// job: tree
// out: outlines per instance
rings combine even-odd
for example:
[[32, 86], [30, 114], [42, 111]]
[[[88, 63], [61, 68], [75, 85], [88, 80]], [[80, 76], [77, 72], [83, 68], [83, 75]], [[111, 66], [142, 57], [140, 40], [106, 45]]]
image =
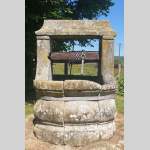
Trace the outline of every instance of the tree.
[[[35, 31], [39, 29], [42, 26], [44, 18], [51, 19], [97, 19], [97, 17], [103, 15], [107, 16], [108, 12], [109, 14], [110, 7], [114, 5], [114, 3], [110, 0], [26, 0], [25, 3], [25, 55], [25, 61], [26, 75], [25, 73], [26, 80], [25, 85], [26, 83], [26, 98], [27, 98], [29, 91], [33, 88], [32, 83], [33, 80], [35, 76], [36, 60], [36, 46]], [[62, 42], [61, 41], [58, 45], [59, 49], [69, 48]], [[89, 43], [89, 41], [88, 40], [84, 40], [79, 42], [83, 46]], [[73, 44], [75, 43], [71, 42], [69, 43]]]

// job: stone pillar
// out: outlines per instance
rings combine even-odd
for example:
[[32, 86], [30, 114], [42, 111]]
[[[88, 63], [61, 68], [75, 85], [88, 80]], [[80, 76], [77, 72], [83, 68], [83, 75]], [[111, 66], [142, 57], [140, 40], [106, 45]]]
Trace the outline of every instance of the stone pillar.
[[36, 76], [35, 80], [52, 80], [52, 73], [51, 62], [49, 58], [48, 57], [51, 50], [51, 41], [49, 36], [37, 36], [37, 61], [36, 72]]
[[102, 41], [101, 45], [102, 43], [101, 48], [102, 46], [101, 53], [101, 72], [104, 84], [114, 83], [115, 79], [114, 81], [114, 40], [113, 36], [102, 36]]

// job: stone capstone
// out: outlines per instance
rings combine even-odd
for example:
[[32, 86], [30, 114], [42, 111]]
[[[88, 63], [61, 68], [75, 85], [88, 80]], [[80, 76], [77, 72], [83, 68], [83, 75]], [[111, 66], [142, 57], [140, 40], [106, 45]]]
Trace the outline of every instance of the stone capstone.
[[36, 87], [37, 99], [38, 99], [44, 96], [48, 96], [59, 97], [63, 97], [64, 95], [63, 81], [55, 81], [39, 80], [35, 80], [33, 81], [34, 85], [35, 89]]
[[36, 88], [37, 89], [43, 90], [58, 91], [63, 91], [63, 81], [54, 81], [40, 80], [34, 80], [34, 85]]
[[95, 96], [104, 95], [115, 94], [115, 88], [116, 90], [115, 84], [106, 84], [102, 85], [92, 81], [84, 80], [74, 80], [56, 81], [38, 80], [34, 80], [34, 85], [36, 89], [37, 96], [37, 100], [38, 99], [44, 96], [59, 97], [63, 97], [65, 96], [69, 97], [74, 96], [72, 97], [80, 96], [78, 97], [89, 96]]
[[101, 85], [95, 82], [86, 80], [65, 80], [64, 83], [64, 90], [77, 90], [81, 91], [90, 90], [100, 90], [101, 89]]
[[59, 20], [44, 20], [44, 23], [41, 29], [37, 31], [36, 30], [36, 35], [40, 36], [49, 35], [58, 36], [62, 35], [79, 36], [83, 35], [86, 36], [92, 35], [95, 36], [99, 35], [100, 36], [104, 35], [108, 37], [107, 38], [111, 39], [115, 37], [116, 35], [116, 34], [112, 29], [108, 21], [102, 20], [104, 21], [94, 20]]

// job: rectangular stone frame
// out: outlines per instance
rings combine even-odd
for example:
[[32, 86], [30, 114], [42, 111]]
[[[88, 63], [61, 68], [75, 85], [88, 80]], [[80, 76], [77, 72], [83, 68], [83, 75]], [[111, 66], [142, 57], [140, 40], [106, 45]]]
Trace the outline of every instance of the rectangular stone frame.
[[[64, 20], [64, 22], [75, 22], [78, 26], [78, 24], [83, 25], [82, 28], [85, 26], [85, 30], [87, 31], [79, 32], [79, 34], [77, 29], [76, 33], [73, 31], [75, 30], [70, 27], [72, 24], [71, 23], [67, 25], [71, 28], [68, 29], [71, 32], [67, 33], [64, 31], [60, 32], [60, 27], [57, 26], [58, 24], [56, 24], [56, 28], [55, 30], [50, 31], [51, 27], [50, 29], [49, 23], [53, 23], [53, 20], [46, 20], [42, 28], [40, 30], [36, 31], [37, 39], [37, 60], [36, 75], [35, 80], [52, 80], [52, 71], [51, 60], [48, 58], [49, 54], [52, 50], [52, 37], [54, 36], [61, 37], [62, 35], [67, 36], [75, 37], [82, 36], [92, 36], [99, 37], [99, 41], [100, 60], [98, 68], [99, 72], [98, 73], [100, 79], [102, 76], [103, 82], [104, 84], [108, 84], [114, 82], [114, 37], [116, 36], [115, 32], [112, 31], [108, 22], [109, 21], [95, 21], [91, 20], [87, 21], [82, 20]], [[55, 20], [55, 23], [59, 22], [63, 23], [63, 20]], [[90, 26], [92, 22], [95, 26], [95, 28], [96, 28], [94, 32], [93, 31], [94, 26]], [[87, 29], [88, 24], [89, 22], [89, 29]], [[57, 27], [58, 27], [59, 30], [57, 32]]]

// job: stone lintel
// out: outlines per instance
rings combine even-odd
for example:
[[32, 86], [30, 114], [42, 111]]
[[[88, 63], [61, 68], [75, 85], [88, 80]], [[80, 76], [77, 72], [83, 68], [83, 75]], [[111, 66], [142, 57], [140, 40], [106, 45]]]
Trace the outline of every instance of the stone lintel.
[[114, 40], [114, 39], [116, 35], [103, 35], [102, 38], [104, 40]]
[[111, 27], [109, 21], [105, 20], [44, 20], [44, 22], [42, 28], [35, 32], [37, 36], [38, 35], [49, 35], [53, 36], [67, 35], [71, 36], [72, 35], [76, 36], [80, 35], [79, 36], [93, 35], [101, 36], [105, 34], [115, 35], [115, 33]]
[[50, 36], [46, 35], [38, 35], [36, 36], [37, 40], [50, 40]]

